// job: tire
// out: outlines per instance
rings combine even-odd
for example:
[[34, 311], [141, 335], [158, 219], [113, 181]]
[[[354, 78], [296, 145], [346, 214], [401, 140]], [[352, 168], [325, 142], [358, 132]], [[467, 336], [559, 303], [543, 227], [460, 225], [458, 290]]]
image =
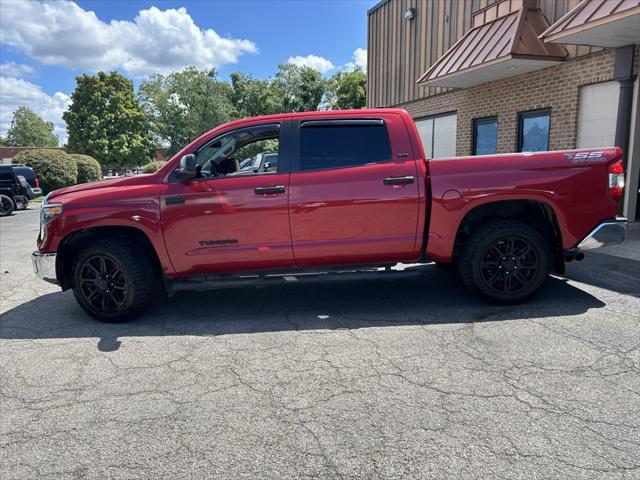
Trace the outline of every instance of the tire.
[[535, 229], [526, 224], [515, 221], [497, 221], [481, 227], [471, 234], [465, 245], [459, 264], [459, 270], [462, 280], [470, 290], [494, 302], [506, 304], [517, 303], [525, 300], [535, 293], [545, 281], [552, 267], [552, 255], [548, 241]]
[[14, 204], [12, 199], [8, 196], [4, 195], [0, 195], [0, 216], [8, 216], [12, 214], [14, 210]]
[[82, 308], [93, 318], [106, 323], [120, 323], [133, 319], [147, 309], [153, 299], [156, 282], [152, 265], [149, 258], [141, 248], [134, 244], [121, 239], [110, 238], [96, 241], [80, 251], [73, 265], [73, 288], [76, 299]]

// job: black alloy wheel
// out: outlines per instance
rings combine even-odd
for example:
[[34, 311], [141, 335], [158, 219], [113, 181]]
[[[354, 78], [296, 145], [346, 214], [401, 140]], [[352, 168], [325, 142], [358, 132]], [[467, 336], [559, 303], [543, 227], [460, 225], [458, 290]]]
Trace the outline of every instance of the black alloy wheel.
[[156, 293], [160, 292], [159, 273], [154, 269], [149, 252], [123, 237], [107, 238], [93, 240], [85, 247], [80, 249], [74, 261], [72, 270], [74, 295], [82, 308], [92, 317], [103, 322], [116, 323], [127, 321], [141, 314], [151, 303]]
[[535, 279], [540, 266], [540, 257], [534, 245], [525, 238], [512, 235], [499, 238], [489, 245], [483, 252], [480, 267], [481, 277], [487, 288], [502, 294], [516, 294], [528, 288]]
[[512, 220], [499, 220], [481, 226], [468, 237], [457, 262], [462, 280], [471, 290], [495, 302], [504, 303], [516, 303], [524, 300], [540, 289], [552, 268], [552, 258], [551, 241], [537, 229], [525, 223]]
[[128, 286], [127, 279], [119, 262], [114, 258], [104, 255], [97, 254], [89, 257], [85, 259], [80, 267], [79, 278], [80, 284], [79, 289], [85, 300], [89, 304], [97, 310], [107, 313], [113, 313], [122, 307], [126, 303]]

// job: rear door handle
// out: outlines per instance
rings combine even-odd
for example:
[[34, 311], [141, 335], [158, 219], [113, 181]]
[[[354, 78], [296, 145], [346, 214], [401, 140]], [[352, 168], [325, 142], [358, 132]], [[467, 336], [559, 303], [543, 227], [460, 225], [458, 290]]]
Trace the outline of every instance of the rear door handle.
[[391, 185], [410, 184], [414, 182], [415, 181], [415, 177], [411, 176], [404, 176], [402, 177], [390, 177], [384, 178], [383, 183], [386, 185]]
[[285, 191], [285, 187], [283, 186], [266, 186], [264, 187], [256, 187], [254, 191], [256, 195], [275, 194], [284, 193]]

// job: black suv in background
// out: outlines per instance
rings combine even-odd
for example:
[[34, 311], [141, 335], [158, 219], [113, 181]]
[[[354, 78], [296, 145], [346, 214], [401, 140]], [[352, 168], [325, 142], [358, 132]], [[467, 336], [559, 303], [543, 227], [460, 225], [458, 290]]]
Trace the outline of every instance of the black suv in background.
[[24, 186], [14, 171], [12, 165], [0, 165], [0, 216], [7, 216], [11, 214], [14, 209], [25, 209], [28, 204], [27, 192], [28, 188]]

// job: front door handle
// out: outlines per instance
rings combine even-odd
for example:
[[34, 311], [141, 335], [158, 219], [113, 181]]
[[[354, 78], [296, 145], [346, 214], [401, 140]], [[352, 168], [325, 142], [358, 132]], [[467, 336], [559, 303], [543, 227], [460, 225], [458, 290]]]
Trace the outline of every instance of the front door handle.
[[410, 184], [414, 182], [415, 181], [415, 177], [411, 176], [404, 176], [402, 177], [390, 177], [384, 178], [383, 183], [386, 185], [391, 185]]
[[285, 187], [283, 186], [267, 186], [263, 187], [256, 187], [254, 191], [256, 195], [274, 194], [278, 194], [286, 192], [285, 191]]

